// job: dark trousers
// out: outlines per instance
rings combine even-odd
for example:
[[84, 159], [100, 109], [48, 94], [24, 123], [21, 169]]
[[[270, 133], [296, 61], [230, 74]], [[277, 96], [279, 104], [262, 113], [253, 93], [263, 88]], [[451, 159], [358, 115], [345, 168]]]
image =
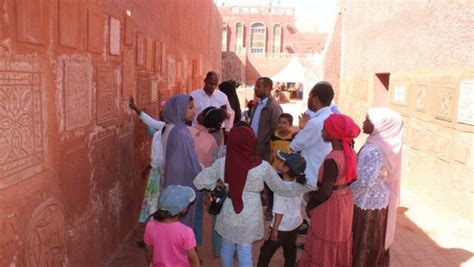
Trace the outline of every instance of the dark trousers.
[[[285, 260], [285, 267], [294, 267], [296, 263], [297, 249], [296, 245], [297, 233], [297, 229], [291, 231], [278, 231], [278, 241], [274, 241], [270, 239], [269, 235], [262, 246], [260, 250], [260, 254], [258, 260], [257, 267], [267, 267], [270, 262], [272, 257], [279, 247], [282, 246]], [[270, 230], [271, 233], [271, 227]]]

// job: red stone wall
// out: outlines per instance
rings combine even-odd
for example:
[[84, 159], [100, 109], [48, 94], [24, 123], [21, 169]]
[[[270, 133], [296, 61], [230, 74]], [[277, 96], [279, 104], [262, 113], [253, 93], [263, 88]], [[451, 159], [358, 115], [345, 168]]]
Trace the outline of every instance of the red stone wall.
[[[472, 18], [473, 3], [468, 1], [445, 2], [441, 1], [390, 1], [340, 1], [341, 14], [336, 25], [336, 29], [324, 61], [324, 78], [336, 82], [339, 74], [338, 104], [341, 110], [355, 117], [357, 121], [362, 122], [368, 108], [374, 105], [388, 105], [403, 115], [406, 128], [402, 187], [415, 193], [435, 210], [442, 209], [463, 217], [468, 220], [472, 220], [472, 175], [474, 171], [474, 123], [473, 64], [474, 24]], [[389, 75], [387, 92], [375, 74]], [[341, 44], [339, 59], [337, 53], [339, 39]]]
[[178, 92], [185, 92], [201, 85], [204, 74], [209, 70], [219, 70], [221, 65], [220, 49], [222, 20], [212, 0], [157, 1], [85, 0], [78, 1], [68, 0], [49, 1], [45, 0], [0, 0], [0, 266], [102, 266], [127, 234], [136, 226], [145, 183], [140, 174], [148, 163], [150, 141], [143, 125], [130, 110], [127, 105], [129, 95], [133, 95], [140, 106], [155, 117], [158, 113], [159, 102]]

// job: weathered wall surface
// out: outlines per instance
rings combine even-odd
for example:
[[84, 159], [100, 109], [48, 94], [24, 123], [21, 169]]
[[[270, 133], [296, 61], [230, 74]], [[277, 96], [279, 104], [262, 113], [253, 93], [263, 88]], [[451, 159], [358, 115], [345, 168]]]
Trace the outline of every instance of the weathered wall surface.
[[220, 49], [222, 20], [212, 1], [194, 0], [179, 1], [59, 0], [52, 1], [0, 0], [0, 266], [102, 266], [118, 245], [136, 224], [145, 182], [140, 175], [149, 161], [149, 141], [143, 126], [127, 106], [129, 95], [133, 95], [140, 106], [153, 116], [158, 114], [158, 103], [176, 92], [184, 92], [201, 85], [206, 70], [219, 70], [221, 65]]
[[[472, 15], [473, 3], [469, 1], [340, 1], [340, 15], [337, 21], [334, 34], [331, 39], [336, 52], [339, 39], [341, 43], [339, 60], [336, 61], [330, 51], [324, 62], [324, 77], [331, 81], [339, 79], [340, 85], [337, 94], [338, 103], [342, 111], [351, 115], [359, 122], [363, 121], [368, 108], [374, 105], [388, 105], [403, 115], [406, 128], [403, 173], [403, 186], [419, 195], [435, 209], [446, 209], [469, 220], [473, 219], [474, 129], [474, 21]], [[376, 75], [388, 78], [388, 92]], [[340, 63], [340, 69], [333, 65]]]

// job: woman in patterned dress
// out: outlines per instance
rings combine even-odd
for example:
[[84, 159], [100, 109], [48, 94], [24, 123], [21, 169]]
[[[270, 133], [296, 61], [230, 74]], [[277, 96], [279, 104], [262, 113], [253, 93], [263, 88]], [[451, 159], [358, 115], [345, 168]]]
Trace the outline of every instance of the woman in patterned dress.
[[221, 212], [217, 215], [216, 230], [222, 237], [221, 260], [223, 267], [233, 266], [235, 249], [237, 252], [239, 266], [252, 267], [252, 243], [257, 240], [262, 239], [264, 235], [264, 223], [260, 193], [263, 189], [264, 181], [274, 191], [282, 196], [291, 197], [297, 196], [303, 192], [303, 188], [299, 183], [285, 184], [268, 162], [261, 160], [255, 153], [256, 137], [251, 128], [246, 126], [237, 126], [232, 129], [228, 138], [226, 157], [217, 160], [209, 167], [201, 171], [194, 180], [194, 184], [198, 190], [205, 189], [212, 190], [217, 186], [227, 186], [222, 183], [228, 184], [229, 197], [225, 200]]
[[351, 185], [354, 202], [353, 241], [353, 266], [389, 266], [390, 255], [389, 247], [394, 237], [396, 212], [399, 202], [403, 124], [402, 117], [397, 113], [385, 107], [376, 107], [369, 110], [366, 119], [363, 124], [363, 132], [369, 135], [364, 145], [358, 153], [358, 180]]
[[360, 130], [350, 117], [340, 114], [331, 114], [324, 122], [322, 136], [325, 141], [332, 143], [333, 150], [327, 155], [319, 171], [318, 180], [318, 190], [307, 193], [308, 204], [306, 210], [311, 219], [311, 224], [306, 238], [304, 251], [298, 265], [312, 267], [319, 266], [329, 267], [334, 266], [350, 266], [352, 257], [352, 234], [353, 204], [352, 195], [348, 185], [356, 179], [356, 155], [351, 146], [351, 141], [359, 135]]

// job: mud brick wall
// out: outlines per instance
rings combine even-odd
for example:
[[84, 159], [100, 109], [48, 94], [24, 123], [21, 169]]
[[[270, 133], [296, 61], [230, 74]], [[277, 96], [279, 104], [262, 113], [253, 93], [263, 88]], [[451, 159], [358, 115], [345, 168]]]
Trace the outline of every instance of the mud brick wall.
[[187, 92], [202, 85], [203, 75], [209, 70], [220, 70], [221, 62], [220, 48], [222, 20], [212, 0], [150, 1], [86, 0], [0, 0], [0, 266], [102, 266], [118, 245], [136, 225], [145, 183], [140, 175], [149, 161], [150, 141], [142, 124], [127, 106], [129, 95], [134, 96], [139, 105], [152, 115], [158, 116], [160, 102], [179, 92]]
[[[348, 1], [340, 0], [339, 5], [339, 15], [327, 46], [324, 62], [324, 78], [336, 84], [336, 100], [341, 110], [355, 118], [361, 124], [369, 107], [376, 105], [387, 105], [401, 113], [404, 119], [406, 129], [404, 144], [402, 186], [417, 194], [435, 210], [442, 209], [472, 221], [473, 208], [474, 150], [474, 78], [473, 74], [474, 56], [473, 52], [474, 36], [474, 25], [472, 21], [472, 2], [466, 1], [445, 2], [441, 1]], [[359, 146], [364, 142], [364, 137], [358, 141]]]

